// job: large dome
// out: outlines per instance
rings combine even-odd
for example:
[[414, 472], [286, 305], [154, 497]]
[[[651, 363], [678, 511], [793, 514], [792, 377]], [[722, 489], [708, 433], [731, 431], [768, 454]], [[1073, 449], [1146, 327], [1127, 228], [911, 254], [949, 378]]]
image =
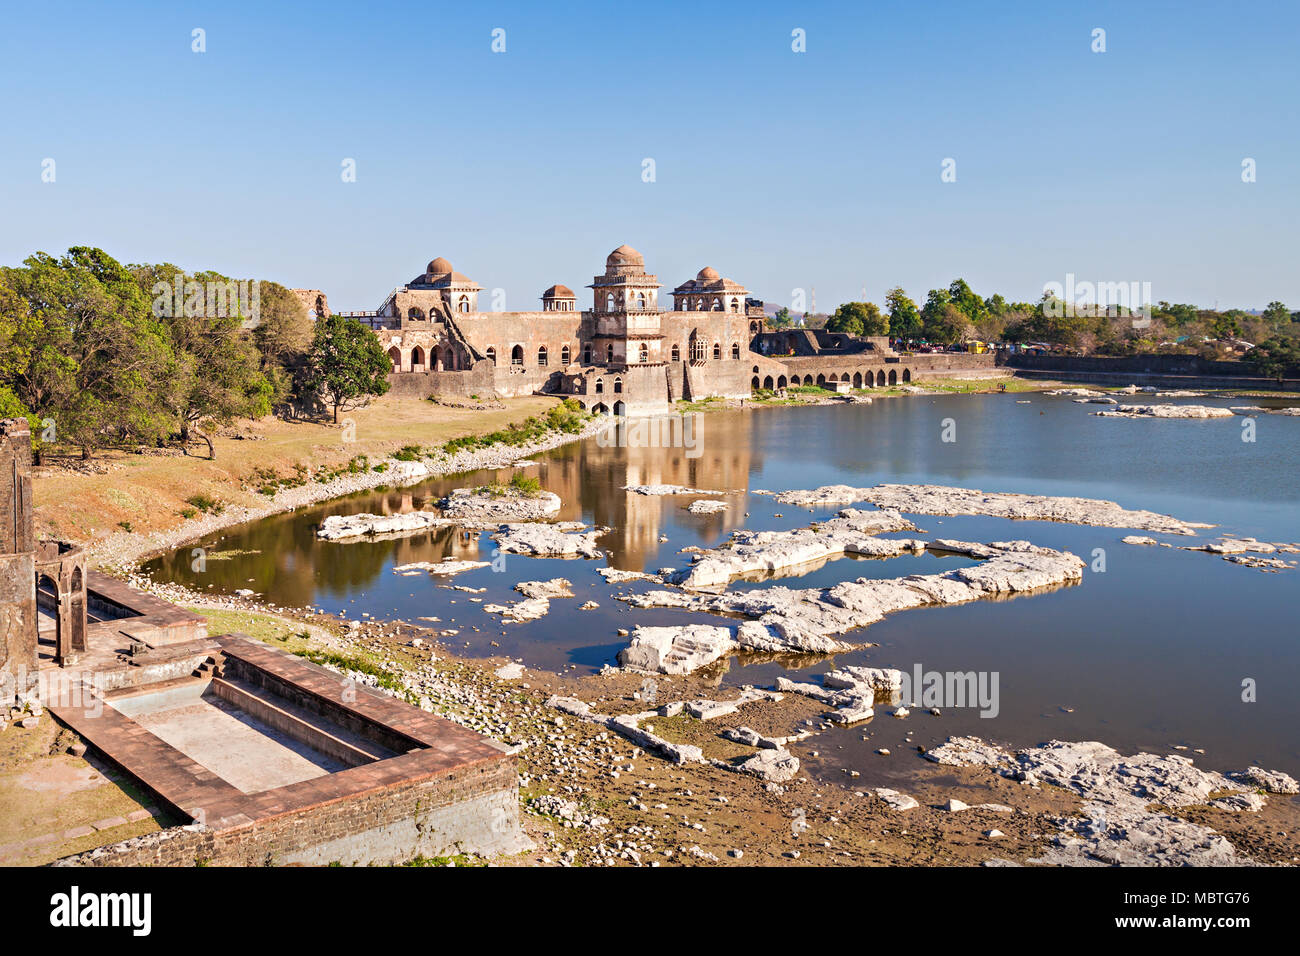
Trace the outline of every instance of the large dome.
[[631, 265], [644, 265], [644, 259], [640, 252], [625, 244], [619, 247], [608, 255], [606, 263], [607, 267]]
[[697, 275], [697, 280], [701, 282], [708, 282], [716, 280], [720, 278], [719, 273], [712, 268], [705, 266]]
[[446, 275], [453, 272], [452, 264], [446, 259], [442, 257], [437, 257], [429, 263], [426, 270], [429, 275], [434, 276]]

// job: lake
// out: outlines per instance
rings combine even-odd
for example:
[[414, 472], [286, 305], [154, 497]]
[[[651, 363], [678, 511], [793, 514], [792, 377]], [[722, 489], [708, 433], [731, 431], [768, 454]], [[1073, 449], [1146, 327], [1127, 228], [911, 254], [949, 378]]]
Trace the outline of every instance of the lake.
[[[968, 396], [918, 395], [853, 405], [724, 410], [698, 416], [695, 448], [619, 448], [590, 439], [540, 454], [526, 471], [564, 500], [559, 518], [614, 528], [600, 540], [610, 566], [637, 571], [686, 566], [685, 546], [713, 547], [739, 528], [797, 528], [838, 511], [783, 506], [755, 489], [778, 491], [830, 484], [927, 483], [1002, 491], [1100, 498], [1218, 526], [1204, 536], [1241, 535], [1272, 542], [1300, 542], [1300, 418], [1261, 415], [1248, 442], [1243, 418], [1201, 420], [1105, 419], [1065, 397], [1007, 394]], [[984, 719], [974, 707], [892, 719], [882, 707], [871, 722], [822, 734], [808, 772], [841, 780], [840, 767], [859, 767], [875, 749], [929, 746], [953, 734], [973, 734], [1021, 747], [1050, 739], [1096, 739], [1125, 751], [1185, 746], [1198, 764], [1226, 771], [1256, 764], [1300, 776], [1300, 645], [1295, 624], [1300, 568], [1267, 574], [1202, 552], [1121, 544], [1134, 531], [993, 518], [915, 516], [913, 521], [932, 536], [977, 541], [1020, 539], [1075, 553], [1089, 565], [1080, 584], [1014, 599], [902, 611], [844, 638], [864, 648], [835, 656], [835, 664], [997, 673], [998, 716]], [[629, 609], [612, 595], [659, 585], [607, 585], [596, 569], [607, 562], [500, 556], [495, 565], [448, 578], [395, 575], [394, 565], [452, 557], [491, 561], [495, 544], [485, 535], [450, 529], [382, 541], [317, 542], [314, 529], [326, 515], [428, 508], [451, 489], [510, 477], [508, 470], [474, 473], [381, 493], [366, 493], [229, 529], [199, 543], [212, 554], [203, 573], [191, 571], [189, 547], [146, 565], [155, 577], [221, 593], [248, 587], [274, 603], [424, 623], [461, 630], [447, 645], [477, 657], [508, 653], [533, 668], [597, 671], [627, 643], [615, 631], [640, 624], [735, 623], [692, 612]], [[795, 587], [940, 571], [972, 563], [968, 557], [926, 554], [882, 560], [843, 558], [780, 582]], [[514, 583], [559, 576], [573, 581], [576, 598], [553, 600], [549, 615], [533, 623], [504, 625], [476, 604], [519, 600]], [[782, 673], [796, 680], [828, 670], [830, 662], [736, 660], [717, 679], [724, 685], [769, 685]], [[656, 483], [735, 491], [725, 513], [695, 516], [684, 509], [699, 496], [651, 497], [625, 493], [623, 486]], [[1191, 399], [1198, 405], [1278, 404], [1241, 399]], [[451, 583], [487, 590], [476, 595], [437, 586]], [[1255, 701], [1243, 701], [1243, 681], [1254, 682]], [[600, 603], [598, 611], [577, 611], [586, 599]], [[1180, 545], [1204, 540], [1154, 535]]]

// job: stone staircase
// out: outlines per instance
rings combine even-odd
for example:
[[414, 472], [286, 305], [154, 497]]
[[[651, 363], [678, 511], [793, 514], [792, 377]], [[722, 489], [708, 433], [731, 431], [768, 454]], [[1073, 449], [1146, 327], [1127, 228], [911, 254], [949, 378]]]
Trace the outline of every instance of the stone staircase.
[[224, 656], [219, 651], [215, 654], [211, 655], [192, 672], [192, 677], [207, 679], [225, 677]]

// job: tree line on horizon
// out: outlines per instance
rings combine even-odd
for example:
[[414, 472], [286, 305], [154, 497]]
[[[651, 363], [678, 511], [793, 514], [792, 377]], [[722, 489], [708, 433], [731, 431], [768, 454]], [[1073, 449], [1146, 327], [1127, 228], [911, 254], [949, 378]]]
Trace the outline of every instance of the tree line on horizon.
[[24, 417], [30, 421], [36, 455], [59, 445], [79, 449], [83, 458], [102, 448], [178, 443], [187, 453], [192, 440], [203, 441], [214, 456], [210, 430], [242, 417], [254, 418], [276, 413], [293, 418], [346, 409], [386, 391], [390, 361], [372, 332], [358, 322], [339, 317], [315, 322], [300, 299], [281, 284], [264, 280], [234, 280], [215, 271], [186, 272], [171, 263], [123, 265], [99, 248], [73, 247], [61, 258], [37, 251], [17, 267], [0, 267], [0, 418]]
[[[1136, 323], [1134, 311], [1127, 307], [1070, 306], [1046, 293], [1037, 303], [1010, 302], [998, 293], [981, 298], [962, 277], [956, 279], [946, 288], [931, 289], [920, 306], [900, 286], [888, 290], [883, 308], [872, 302], [847, 302], [827, 316], [805, 316], [805, 326], [858, 335], [888, 335], [901, 342], [946, 345], [967, 341], [1038, 343], [1101, 355], [1123, 355], [1163, 351], [1193, 352], [1218, 359], [1225, 351], [1213, 343], [1239, 338], [1275, 349], [1300, 340], [1300, 312], [1291, 312], [1281, 301], [1273, 301], [1258, 315], [1239, 309], [1215, 310], [1161, 301], [1150, 307], [1150, 318]], [[772, 328], [790, 327], [795, 322], [791, 311], [783, 307], [769, 323]]]

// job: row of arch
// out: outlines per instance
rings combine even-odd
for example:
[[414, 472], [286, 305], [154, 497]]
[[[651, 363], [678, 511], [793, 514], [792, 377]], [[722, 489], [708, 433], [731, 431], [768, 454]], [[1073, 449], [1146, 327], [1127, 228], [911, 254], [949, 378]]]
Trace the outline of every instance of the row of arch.
[[[702, 339], [692, 338], [689, 344], [690, 362], [704, 362], [708, 353], [708, 345]], [[671, 349], [671, 361], [676, 362], [681, 361], [682, 351], [680, 345], [674, 344]], [[723, 356], [721, 343], [712, 343], [712, 356], [714, 360], [721, 360]], [[739, 343], [732, 343], [731, 348], [731, 358], [738, 361], [741, 357], [741, 347]]]
[[460, 370], [463, 364], [458, 357], [457, 351], [450, 347], [435, 346], [426, 351], [423, 347], [417, 345], [406, 354], [396, 345], [388, 349], [388, 356], [393, 365], [393, 372], [414, 371], [449, 371]]
[[912, 381], [910, 369], [902, 368], [901, 375], [897, 369], [883, 370], [862, 372], [831, 374], [819, 373], [815, 376], [811, 374], [803, 376], [796, 374], [788, 378], [784, 375], [776, 376], [768, 375], [761, 378], [756, 373], [751, 380], [752, 388], [770, 390], [791, 387], [816, 385], [823, 388], [841, 383], [848, 383], [854, 389], [891, 386]]
[[674, 311], [729, 311], [733, 313], [739, 313], [741, 309], [740, 297], [732, 296], [724, 306], [724, 301], [721, 297], [715, 296], [711, 299], [698, 297], [694, 300], [694, 308], [692, 308], [692, 302], [689, 296], [682, 296], [677, 298], [674, 307]]

